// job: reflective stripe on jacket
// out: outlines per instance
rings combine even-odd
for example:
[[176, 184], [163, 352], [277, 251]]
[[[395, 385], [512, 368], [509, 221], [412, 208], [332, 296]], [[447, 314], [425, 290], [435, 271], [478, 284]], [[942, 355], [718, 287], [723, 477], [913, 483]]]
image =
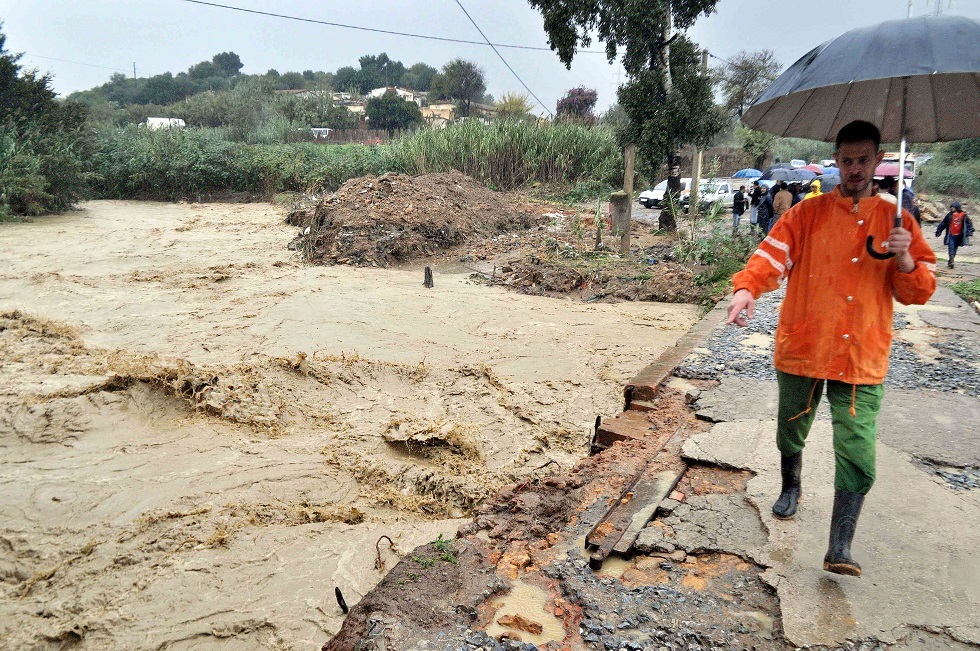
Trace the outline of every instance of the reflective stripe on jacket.
[[904, 304], [924, 304], [936, 289], [935, 255], [923, 237], [918, 224], [908, 212], [903, 211], [903, 227], [913, 234], [909, 251], [917, 266], [908, 274], [898, 271], [895, 259], [878, 260], [870, 256], [865, 248], [868, 235], [872, 235], [879, 252], [894, 224], [895, 206], [877, 197], [862, 198], [857, 205], [836, 190], [797, 204], [781, 217], [747, 263], [746, 268], [733, 276], [734, 290], [747, 289], [755, 297], [777, 288], [784, 278], [789, 279], [776, 333], [774, 364], [780, 371], [807, 377], [836, 380], [854, 384], [880, 384], [887, 371], [892, 331], [893, 298]]

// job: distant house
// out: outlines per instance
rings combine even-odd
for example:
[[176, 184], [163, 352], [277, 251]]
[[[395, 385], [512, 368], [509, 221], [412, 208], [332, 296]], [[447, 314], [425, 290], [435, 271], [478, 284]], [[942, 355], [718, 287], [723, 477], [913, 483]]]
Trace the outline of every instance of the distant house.
[[421, 109], [422, 117], [430, 124], [436, 126], [443, 126], [455, 118], [456, 106], [454, 103], [442, 103], [438, 104], [429, 104]]
[[377, 98], [382, 96], [389, 92], [393, 92], [398, 96], [404, 100], [414, 102], [421, 107], [425, 104], [425, 93], [398, 87], [382, 87], [370, 91], [367, 96], [369, 98]]
[[145, 127], [150, 129], [183, 128], [186, 126], [184, 120], [179, 118], [148, 117], [146, 122], [140, 124], [141, 127]]
[[334, 130], [330, 128], [325, 128], [313, 127], [310, 129], [315, 139], [325, 139], [329, 138], [329, 134]]

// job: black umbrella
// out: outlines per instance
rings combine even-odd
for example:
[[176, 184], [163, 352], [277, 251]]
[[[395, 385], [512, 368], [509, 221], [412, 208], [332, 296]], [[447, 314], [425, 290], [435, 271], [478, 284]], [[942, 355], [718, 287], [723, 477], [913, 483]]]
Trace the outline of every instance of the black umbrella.
[[[785, 136], [800, 137], [833, 142], [840, 128], [853, 120], [865, 120], [879, 126], [884, 142], [901, 141], [899, 183], [901, 187], [907, 141], [938, 142], [980, 136], [980, 22], [960, 16], [922, 16], [852, 30], [810, 51], [784, 72], [742, 116], [743, 123], [750, 128]], [[901, 226], [901, 201], [896, 208], [896, 226]], [[890, 257], [874, 251], [869, 241], [869, 251], [876, 257]]]
[[802, 169], [788, 169], [780, 168], [774, 169], [770, 168], [760, 179], [767, 180], [793, 182], [806, 182], [817, 176], [813, 171]]
[[825, 193], [832, 191], [840, 184], [841, 180], [839, 175], [829, 174], [825, 174], [823, 175], [818, 175], [815, 179], [820, 181], [821, 192]]

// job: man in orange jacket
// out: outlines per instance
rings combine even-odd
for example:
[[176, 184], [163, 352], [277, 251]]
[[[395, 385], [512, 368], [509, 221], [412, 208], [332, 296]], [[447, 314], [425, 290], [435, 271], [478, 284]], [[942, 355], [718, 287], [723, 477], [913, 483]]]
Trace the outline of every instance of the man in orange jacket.
[[[779, 393], [777, 445], [781, 455], [782, 491], [772, 510], [776, 518], [793, 518], [801, 492], [802, 450], [825, 385], [831, 408], [835, 457], [835, 495], [828, 550], [823, 562], [825, 571], [860, 576], [861, 566], [851, 558], [850, 548], [863, 502], [875, 479], [876, 417], [880, 408], [892, 334], [893, 297], [903, 304], [924, 304], [936, 289], [935, 257], [911, 214], [904, 212], [902, 227], [893, 227], [896, 207], [871, 193], [873, 173], [882, 158], [879, 129], [868, 122], [854, 121], [838, 132], [835, 155], [842, 179], [838, 189], [796, 204], [777, 222], [742, 271], [733, 276], [734, 292], [727, 321], [743, 327], [753, 315], [757, 297], [774, 289], [786, 278], [787, 284], [775, 338], [774, 364], [777, 370]], [[889, 259], [876, 259], [865, 250], [867, 236], [892, 255]]]

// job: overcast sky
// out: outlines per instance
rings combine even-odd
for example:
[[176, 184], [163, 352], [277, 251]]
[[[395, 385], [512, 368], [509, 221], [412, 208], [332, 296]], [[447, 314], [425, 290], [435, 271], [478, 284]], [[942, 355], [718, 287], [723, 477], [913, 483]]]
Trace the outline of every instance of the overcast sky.
[[[381, 34], [250, 14], [175, 0], [0, 0], [0, 13], [8, 51], [25, 53], [21, 64], [52, 74], [54, 88], [60, 95], [101, 85], [117, 71], [142, 77], [169, 71], [177, 73], [220, 52], [235, 51], [244, 63], [243, 73], [256, 74], [275, 67], [279, 72], [311, 70], [333, 71], [346, 64], [356, 66], [359, 55], [385, 53], [408, 66], [419, 61], [439, 67], [456, 56], [477, 62], [486, 72], [489, 92], [498, 98], [505, 92], [525, 92], [520, 83], [489, 47]], [[822, 0], [816, 3], [791, 0], [769, 3], [752, 0], [719, 0], [716, 13], [699, 21], [689, 32], [690, 37], [717, 57], [727, 58], [741, 50], [772, 49], [784, 69], [813, 47], [849, 29], [907, 16], [908, 0]], [[222, 4], [316, 20], [395, 31], [477, 41], [482, 38], [454, 0], [405, 1], [373, 0], [311, 2], [299, 0], [214, 0]], [[615, 101], [619, 67], [608, 63], [604, 54], [579, 53], [569, 72], [553, 52], [500, 48], [507, 62], [550, 110], [567, 90], [580, 84], [598, 90], [600, 111]], [[460, 0], [489, 39], [495, 43], [548, 47], [540, 15], [522, 0]], [[980, 0], [916, 0], [912, 2], [913, 16], [932, 12], [939, 1], [945, 13], [963, 15], [980, 20]], [[721, 65], [719, 59], [710, 59], [711, 66]], [[594, 43], [591, 49], [602, 50], [602, 44]]]

